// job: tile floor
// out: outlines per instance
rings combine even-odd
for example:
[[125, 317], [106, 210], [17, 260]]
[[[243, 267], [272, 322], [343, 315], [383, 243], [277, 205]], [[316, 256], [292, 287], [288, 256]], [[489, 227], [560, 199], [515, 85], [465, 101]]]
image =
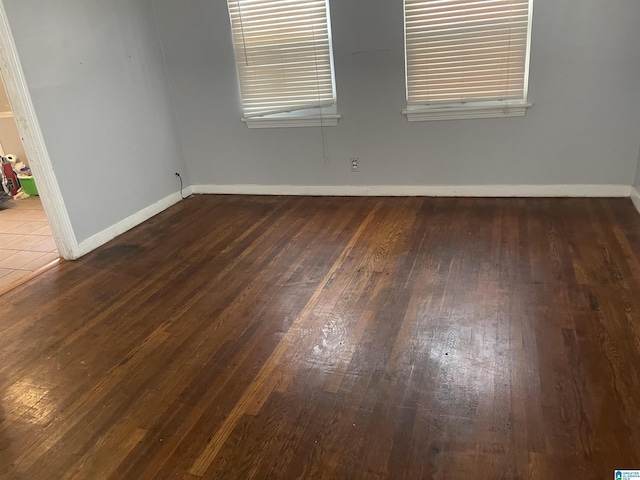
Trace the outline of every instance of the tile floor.
[[20, 200], [13, 199], [0, 204], [0, 288], [13, 282], [58, 258], [58, 252], [39, 197], [33, 196]]

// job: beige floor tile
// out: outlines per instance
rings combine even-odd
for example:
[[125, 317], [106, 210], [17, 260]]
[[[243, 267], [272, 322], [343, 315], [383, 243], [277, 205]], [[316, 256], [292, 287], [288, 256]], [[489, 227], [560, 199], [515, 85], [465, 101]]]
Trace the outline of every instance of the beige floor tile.
[[13, 270], [12, 272], [0, 278], [0, 288], [10, 284], [29, 274], [30, 272], [23, 270]]
[[8, 269], [0, 268], [0, 278], [1, 278], [14, 271], [13, 269]]
[[18, 200], [14, 199], [0, 204], [0, 287], [13, 282], [23, 276], [48, 264], [59, 256], [39, 197], [35, 196]]
[[15, 254], [17, 250], [0, 249], [0, 260], [1, 260]]
[[41, 237], [44, 239], [37, 243], [24, 247], [24, 250], [28, 251], [47, 252], [56, 252], [57, 248], [54, 239], [51, 237]]
[[[35, 232], [44, 228], [49, 228], [47, 222], [31, 221], [22, 222], [12, 229], [7, 231], [7, 233], [24, 234], [38, 234]], [[43, 233], [42, 235], [47, 235], [47, 233]]]
[[42, 267], [59, 258], [59, 253], [46, 253], [41, 257], [34, 261], [27, 264], [22, 267], [21, 270], [25, 270], [34, 271]]
[[23, 236], [18, 234], [4, 233], [0, 233], [0, 247], [6, 249], [6, 245], [10, 242], [14, 242], [12, 241], [18, 240]]
[[47, 221], [46, 214], [41, 210], [15, 210], [21, 213], [20, 218], [29, 221], [38, 221], [45, 222]]
[[26, 265], [38, 259], [47, 253], [40, 252], [18, 251], [13, 255], [6, 258], [0, 261], [0, 268], [13, 269], [22, 269]]
[[29, 250], [31, 246], [35, 245], [51, 237], [44, 236], [26, 235], [19, 235], [18, 238], [13, 239], [3, 243], [2, 246], [4, 249], [17, 250]]
[[32, 196], [27, 198], [18, 200], [14, 199], [13, 203], [15, 206], [15, 208], [24, 209], [29, 209], [42, 210], [42, 206], [41, 201], [39, 196]]
[[20, 221], [28, 221], [31, 219], [27, 218], [34, 213], [30, 210], [23, 210], [13, 208], [15, 209], [5, 209], [0, 212], [1, 217], [3, 220]]
[[8, 220], [4, 219], [2, 215], [0, 213], [0, 233], [6, 233], [15, 228], [19, 227], [24, 224], [24, 222], [17, 220]]
[[44, 211], [39, 210], [19, 209], [10, 209], [1, 211], [0, 214], [2, 219], [10, 220], [15, 221], [47, 221]]
[[46, 235], [51, 236], [52, 232], [50, 226], [47, 222], [33, 222], [36, 223], [45, 224], [41, 228], [29, 233], [36, 235]]

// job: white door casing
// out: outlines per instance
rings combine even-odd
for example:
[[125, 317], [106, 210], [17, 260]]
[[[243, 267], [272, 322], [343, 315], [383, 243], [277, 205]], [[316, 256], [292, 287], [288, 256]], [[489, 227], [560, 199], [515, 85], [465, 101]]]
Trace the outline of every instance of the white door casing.
[[42, 201], [58, 250], [62, 258], [69, 260], [73, 260], [79, 257], [78, 245], [49, 155], [44, 140], [28, 88], [11, 29], [8, 20], [3, 1], [0, 0], [0, 69], [11, 104], [15, 121], [23, 142], [24, 146]]

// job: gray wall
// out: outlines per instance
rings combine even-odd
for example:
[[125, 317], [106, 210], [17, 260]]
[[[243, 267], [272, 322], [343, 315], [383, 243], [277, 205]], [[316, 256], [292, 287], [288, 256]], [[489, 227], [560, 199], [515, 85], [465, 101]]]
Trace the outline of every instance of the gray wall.
[[77, 239], [81, 241], [178, 190], [174, 171], [186, 172], [170, 98], [170, 92], [152, 8], [151, 0], [4, 0], [5, 5], [34, 105]]
[[[237, 80], [225, 0], [155, 0], [163, 47], [166, 57], [186, 159], [195, 184], [375, 185], [380, 184], [428, 185], [501, 184], [628, 184], [636, 168], [640, 124], [640, 98], [637, 94], [637, 80], [640, 76], [640, 29], [636, 28], [640, 13], [640, 2], [629, 0], [535, 0], [535, 9], [529, 98], [535, 105], [524, 118], [409, 123], [400, 112], [404, 106], [404, 79], [402, 2], [398, 0], [331, 0], [339, 111], [344, 115], [338, 127], [326, 128], [331, 162], [325, 165], [322, 159], [322, 140], [320, 128], [250, 130], [242, 124]], [[350, 173], [348, 158], [360, 157], [361, 172]]]

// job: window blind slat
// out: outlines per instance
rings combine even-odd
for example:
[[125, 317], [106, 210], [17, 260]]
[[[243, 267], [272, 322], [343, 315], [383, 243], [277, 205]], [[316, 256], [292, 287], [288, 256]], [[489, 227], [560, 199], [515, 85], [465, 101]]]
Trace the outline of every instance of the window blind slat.
[[[440, 72], [435, 74], [430, 72], [419, 75], [412, 83], [420, 84], [426, 81], [433, 85], [437, 85], [440, 82], [449, 82], [454, 81], [459, 82], [459, 77], [456, 75], [463, 72]], [[502, 71], [489, 70], [485, 70], [481, 72], [483, 80], [499, 78], [501, 79], [506, 74]], [[512, 75], [518, 75], [522, 73], [523, 69], [512, 69], [507, 71], [507, 74]]]
[[405, 28], [407, 105], [420, 105], [456, 103], [480, 100], [524, 99], [526, 66], [529, 32], [529, 0], [404, 0], [405, 12]]
[[445, 46], [436, 46], [421, 48], [416, 53], [411, 55], [411, 58], [421, 58], [428, 59], [433, 58], [452, 57], [480, 55], [489, 55], [502, 58], [513, 57], [513, 52], [523, 50], [527, 47], [524, 43], [519, 43], [511, 44], [510, 42], [489, 44], [476, 43], [457, 45], [453, 45], [448, 48]]
[[277, 113], [333, 105], [336, 101], [335, 86], [332, 62], [332, 52], [327, 0], [228, 0], [228, 5], [240, 84], [243, 112], [246, 118]]
[[461, 37], [457, 38], [445, 37], [424, 37], [419, 40], [413, 39], [411, 43], [411, 52], [417, 52], [440, 48], [445, 48], [452, 44], [463, 44], [467, 46], [480, 45], [500, 44], [515, 45], [521, 45], [526, 46], [526, 36], [488, 35], [484, 36], [476, 35], [468, 37]]
[[313, 74], [323, 72], [330, 72], [330, 68], [316, 69], [316, 65], [315, 60], [310, 60], [302, 58], [292, 60], [279, 63], [273, 60], [269, 60], [263, 64], [256, 65], [252, 63], [241, 68], [249, 74], [257, 74], [269, 72], [278, 75], [288, 72], [293, 73], [297, 72]]
[[[277, 90], [274, 90], [268, 87], [263, 88], [257, 88], [250, 91], [247, 96], [247, 103], [251, 102], [253, 98], [259, 102], [261, 98], [265, 97], [265, 101], [268, 101], [268, 97], [275, 97], [276, 100], [282, 97]], [[317, 96], [318, 92], [313, 85], [308, 88], [302, 87], [298, 87], [294, 89], [291, 89], [289, 93], [292, 98], [296, 98], [303, 95], [313, 96]], [[326, 96], [331, 93], [331, 89], [328, 89], [323, 92]]]

